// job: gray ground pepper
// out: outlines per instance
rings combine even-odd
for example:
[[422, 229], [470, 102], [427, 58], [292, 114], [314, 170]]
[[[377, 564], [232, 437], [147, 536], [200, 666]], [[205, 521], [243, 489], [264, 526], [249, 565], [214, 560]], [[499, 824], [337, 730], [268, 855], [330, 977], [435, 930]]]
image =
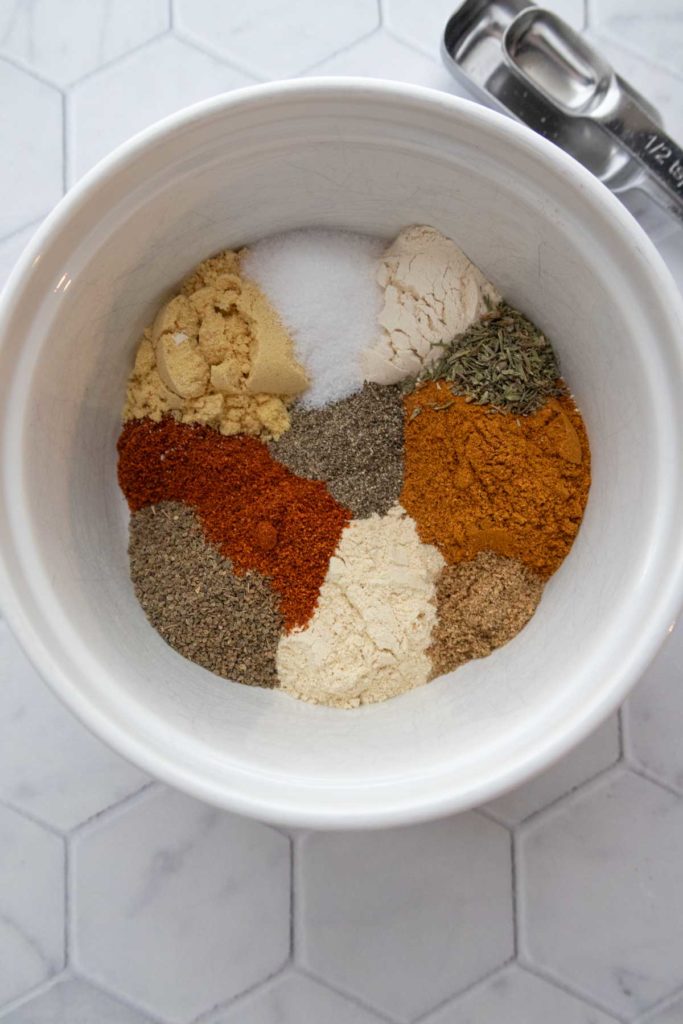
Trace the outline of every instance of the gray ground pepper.
[[129, 542], [130, 571], [137, 597], [152, 625], [173, 648], [185, 657], [224, 677], [243, 683], [270, 687], [277, 686], [275, 655], [282, 628], [278, 602], [267, 579], [254, 571], [241, 576], [234, 575], [230, 563], [205, 538], [195, 514], [184, 505], [170, 502], [144, 508], [131, 516]]
[[280, 439], [269, 443], [272, 455], [299, 476], [325, 481], [332, 496], [352, 512], [355, 518], [366, 518], [373, 513], [384, 514], [397, 502], [402, 487], [403, 467], [403, 408], [401, 387], [366, 383], [360, 391], [345, 399], [318, 409], [305, 409], [297, 405], [290, 411], [291, 427]]

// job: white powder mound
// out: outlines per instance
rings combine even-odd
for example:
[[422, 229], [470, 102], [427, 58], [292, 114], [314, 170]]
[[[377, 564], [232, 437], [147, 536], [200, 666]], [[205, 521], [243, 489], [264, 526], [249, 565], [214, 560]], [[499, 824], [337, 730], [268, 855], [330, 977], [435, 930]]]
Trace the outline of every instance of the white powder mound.
[[437, 548], [420, 542], [415, 523], [398, 504], [385, 515], [351, 521], [343, 531], [320, 592], [317, 608], [307, 628], [282, 637], [277, 650], [277, 669], [281, 687], [306, 701], [345, 708], [381, 701], [426, 683], [433, 674], [431, 658], [426, 654], [436, 620], [435, 581], [445, 563]]
[[243, 258], [241, 268], [266, 294], [292, 336], [296, 356], [309, 375], [311, 386], [301, 397], [302, 405], [309, 407], [319, 407], [346, 397], [360, 389], [363, 383], [360, 355], [377, 336], [377, 321], [383, 295], [376, 281], [378, 260], [386, 245], [379, 239], [364, 235], [326, 229], [306, 229], [288, 232], [267, 238], [251, 246]]
[[499, 293], [455, 243], [432, 227], [417, 225], [403, 230], [382, 256], [376, 278], [383, 291], [383, 304], [379, 317], [380, 335], [362, 356], [362, 366], [367, 380], [382, 384], [390, 384], [418, 374], [442, 353], [442, 346], [464, 331], [483, 314], [502, 300]]

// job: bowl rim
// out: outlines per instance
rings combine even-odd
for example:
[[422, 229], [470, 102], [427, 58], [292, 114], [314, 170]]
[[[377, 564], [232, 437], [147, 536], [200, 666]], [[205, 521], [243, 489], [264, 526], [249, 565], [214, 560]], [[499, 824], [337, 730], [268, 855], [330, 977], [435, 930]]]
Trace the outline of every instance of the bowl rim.
[[[291, 826], [321, 828], [379, 828], [428, 820], [477, 806], [499, 796], [549, 767], [596, 728], [623, 700], [674, 626], [683, 597], [683, 530], [668, 554], [668, 574], [662, 581], [659, 603], [640, 633], [625, 650], [601, 699], [550, 731], [543, 742], [521, 752], [489, 776], [464, 788], [455, 788], [447, 770], [432, 775], [420, 787], [410, 786], [410, 793], [380, 808], [362, 805], [361, 791], [357, 791], [358, 807], [335, 807], [329, 787], [317, 790], [311, 783], [272, 787], [270, 794], [256, 797], [240, 788], [241, 771], [231, 768], [219, 785], [198, 766], [181, 760], [171, 751], [154, 748], [145, 736], [111, 719], [68, 677], [42, 639], [40, 617], [26, 610], [0, 537], [0, 602], [7, 622], [32, 663], [59, 698], [97, 736], [111, 748], [157, 778], [206, 802], [258, 819]], [[534, 157], [564, 179], [622, 239], [640, 261], [640, 268], [667, 309], [672, 326], [683, 321], [683, 301], [667, 266], [643, 230], [607, 188], [567, 154], [520, 123], [465, 99], [413, 84], [356, 77], [315, 77], [258, 84], [221, 94], [178, 111], [139, 132], [102, 159], [57, 204], [34, 235], [12, 271], [0, 298], [0, 359], [4, 353], [5, 325], [22, 302], [36, 257], [67, 228], [74, 212], [87, 202], [103, 181], [117, 176], [151, 146], [190, 125], [232, 110], [276, 106], [296, 98], [332, 100], [364, 97], [429, 113], [454, 114], [471, 125], [486, 126], [512, 145], [534, 151]], [[1, 487], [8, 507], [20, 505], [20, 499], [9, 486], [5, 455], [11, 447], [11, 433], [1, 420], [0, 434], [3, 456]], [[678, 453], [683, 452], [683, 438], [677, 437]], [[398, 779], [389, 785], [400, 788]]]

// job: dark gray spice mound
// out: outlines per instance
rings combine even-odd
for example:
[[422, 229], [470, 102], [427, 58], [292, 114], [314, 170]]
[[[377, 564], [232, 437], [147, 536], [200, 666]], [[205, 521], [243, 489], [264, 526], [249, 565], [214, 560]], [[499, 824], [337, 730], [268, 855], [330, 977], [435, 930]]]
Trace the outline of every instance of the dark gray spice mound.
[[373, 513], [384, 514], [398, 501], [403, 479], [403, 407], [401, 387], [366, 383], [360, 391], [350, 397], [318, 409], [305, 409], [297, 404], [291, 411], [291, 427], [279, 440], [268, 443], [272, 455], [296, 474], [305, 478], [325, 481], [332, 496], [349, 510], [355, 518], [366, 518]]
[[184, 505], [169, 502], [143, 508], [131, 517], [129, 541], [130, 571], [136, 594], [151, 624], [177, 652], [217, 674], [242, 683], [270, 687], [277, 686], [275, 655], [282, 629], [282, 622], [277, 600], [267, 579], [258, 573], [250, 572], [242, 576], [235, 575], [229, 561], [207, 542], [195, 514]]
[[450, 382], [453, 394], [462, 396], [477, 404], [490, 404], [501, 410], [518, 415], [530, 414], [540, 408], [548, 397], [564, 394], [566, 390], [560, 378], [560, 369], [552, 346], [539, 329], [519, 311], [502, 302], [446, 346], [441, 357], [419, 376], [419, 380], [445, 380]]

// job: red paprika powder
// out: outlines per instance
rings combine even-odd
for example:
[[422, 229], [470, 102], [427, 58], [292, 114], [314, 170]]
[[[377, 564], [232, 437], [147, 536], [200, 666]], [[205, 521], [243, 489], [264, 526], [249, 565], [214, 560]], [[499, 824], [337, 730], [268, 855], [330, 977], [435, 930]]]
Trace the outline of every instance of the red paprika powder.
[[[131, 511], [163, 501], [181, 501], [195, 509], [206, 536], [231, 562], [239, 574], [253, 569], [269, 577], [281, 601], [281, 610], [287, 630], [304, 626], [311, 617], [332, 555], [351, 513], [332, 498], [323, 482], [299, 478], [275, 460], [262, 442], [245, 434], [226, 438], [210, 428], [179, 423], [170, 417], [156, 423], [148, 419], [127, 421], [118, 441], [118, 477]], [[277, 539], [271, 546], [263, 543], [263, 523], [270, 524], [269, 537]]]

